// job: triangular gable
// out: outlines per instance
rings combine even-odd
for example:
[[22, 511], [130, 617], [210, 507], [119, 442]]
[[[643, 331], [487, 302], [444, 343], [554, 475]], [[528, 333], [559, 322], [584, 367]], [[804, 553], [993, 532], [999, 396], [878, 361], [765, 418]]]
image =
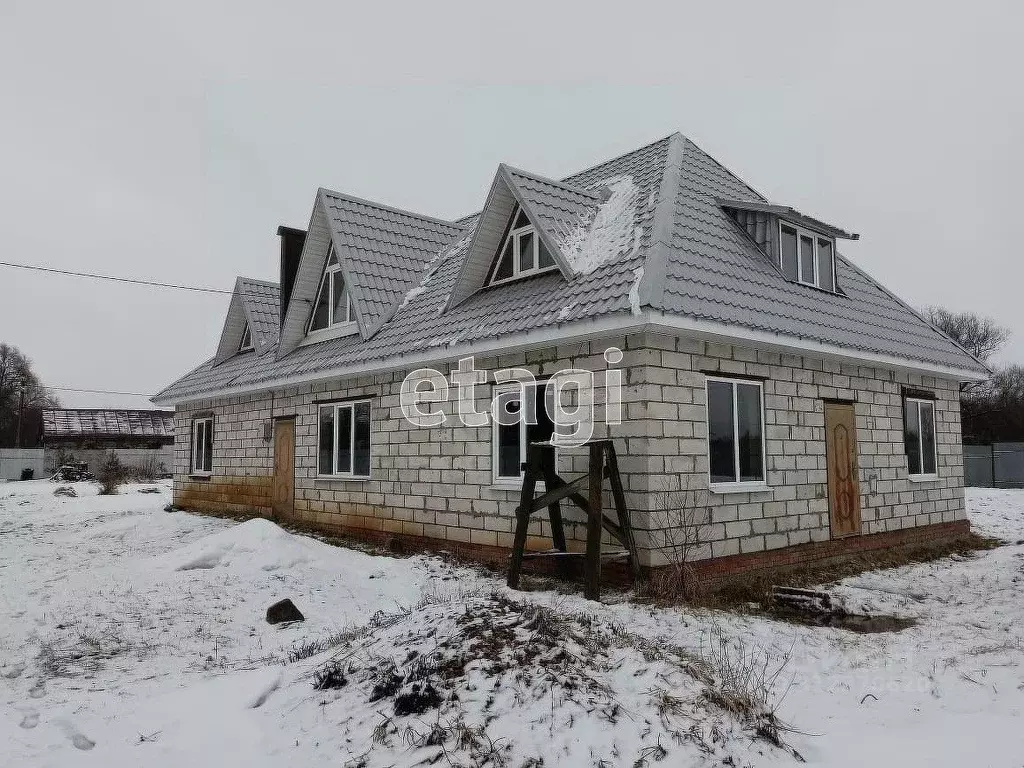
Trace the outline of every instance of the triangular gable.
[[452, 223], [393, 208], [320, 188], [317, 198], [281, 332], [281, 354], [286, 354], [302, 343], [314, 307], [331, 244], [339, 260], [341, 273], [351, 297], [356, 326], [363, 340], [372, 337], [422, 276], [424, 266], [459, 235], [460, 228]]
[[548, 179], [500, 164], [479, 217], [462, 269], [449, 298], [448, 307], [456, 306], [484, 286], [509, 227], [510, 220], [518, 204], [533, 225], [539, 237], [564, 276], [571, 278], [577, 271], [565, 254], [562, 246], [568, 234], [592, 217], [603, 198], [599, 190], [589, 190]]
[[238, 276], [214, 359], [215, 364], [227, 360], [240, 352], [243, 335], [248, 327], [252, 340], [253, 351], [261, 356], [274, 347], [277, 341], [277, 328], [278, 320], [277, 307], [279, 299], [277, 284]]

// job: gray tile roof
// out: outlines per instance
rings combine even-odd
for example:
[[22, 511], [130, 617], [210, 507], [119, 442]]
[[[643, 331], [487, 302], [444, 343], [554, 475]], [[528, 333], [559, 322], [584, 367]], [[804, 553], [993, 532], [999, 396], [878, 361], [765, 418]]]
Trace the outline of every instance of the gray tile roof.
[[258, 354], [262, 355], [276, 347], [280, 323], [279, 306], [279, 284], [271, 282], [242, 277], [238, 281], [236, 288], [240, 295], [253, 337], [254, 346]]
[[321, 192], [335, 249], [344, 259], [344, 271], [353, 300], [357, 302], [366, 333], [371, 336], [419, 279], [425, 265], [460, 232], [460, 228], [455, 224], [383, 206], [326, 189]]
[[49, 439], [72, 439], [141, 437], [174, 440], [173, 412], [152, 410], [69, 409], [43, 409], [43, 434], [44, 442]]
[[594, 190], [551, 180], [513, 168], [505, 166], [508, 176], [521, 196], [524, 206], [534, 223], [555, 235], [560, 236], [566, 234], [583, 219], [592, 215], [603, 197], [600, 190]]
[[846, 259], [838, 259], [838, 282], [845, 296], [790, 283], [720, 205], [719, 200], [764, 201], [758, 194], [687, 139], [676, 134], [557, 182], [504, 167], [536, 216], [553, 228], [563, 228], [608, 197], [605, 182], [626, 179], [632, 192], [628, 239], [610, 244], [614, 253], [573, 274], [549, 273], [477, 291], [445, 310], [466, 259], [479, 215], [450, 224], [324, 191], [330, 203], [332, 238], [350, 255], [354, 300], [361, 302], [362, 314], [378, 323], [376, 331], [300, 346], [281, 356], [238, 356], [219, 365], [205, 363], [156, 396], [167, 401], [191, 399], [226, 388], [257, 389], [281, 381], [342, 374], [346, 366], [401, 364], [404, 357], [493, 340], [533, 330], [557, 328], [580, 320], [628, 316], [642, 308], [674, 316], [772, 334], [831, 346], [981, 374], [986, 369]]
[[869, 276], [840, 255], [837, 259], [837, 283], [845, 295], [821, 291], [788, 281], [719, 206], [717, 198], [759, 199], [757, 194], [691, 142], [685, 140], [683, 170], [675, 198], [676, 214], [663, 298], [659, 310], [869, 352], [970, 370], [984, 371], [983, 367]]

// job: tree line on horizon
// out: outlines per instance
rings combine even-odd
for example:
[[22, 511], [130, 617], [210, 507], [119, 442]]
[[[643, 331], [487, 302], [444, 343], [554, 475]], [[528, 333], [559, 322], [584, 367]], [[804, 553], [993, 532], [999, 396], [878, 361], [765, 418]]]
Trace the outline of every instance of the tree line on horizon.
[[999, 325], [991, 318], [971, 312], [955, 312], [939, 306], [928, 306], [922, 312], [926, 319], [975, 357], [993, 370], [993, 375], [988, 380], [974, 384], [964, 384], [961, 390], [961, 413], [963, 444], [983, 445], [998, 442], [1011, 442], [1024, 441], [1024, 366], [1016, 363], [998, 367], [991, 363], [992, 357], [1005, 346], [1012, 334], [1008, 328]]
[[42, 411], [46, 408], [59, 407], [59, 401], [43, 384], [33, 369], [31, 361], [15, 346], [0, 341], [0, 448], [24, 447], [28, 448], [40, 446], [42, 430]]

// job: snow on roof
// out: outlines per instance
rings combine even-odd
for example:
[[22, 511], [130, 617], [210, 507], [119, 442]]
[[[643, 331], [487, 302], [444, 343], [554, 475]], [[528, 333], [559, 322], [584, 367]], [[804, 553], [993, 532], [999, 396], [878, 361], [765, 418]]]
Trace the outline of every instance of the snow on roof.
[[43, 440], [55, 438], [91, 438], [136, 437], [174, 439], [173, 412], [154, 410], [74, 409], [43, 409]]
[[[271, 387], [282, 381], [313, 380], [353, 367], [400, 365], [403, 357], [433, 347], [491, 344], [503, 338], [605, 316], [636, 317], [646, 311], [770, 335], [782, 346], [826, 345], [845, 350], [855, 359], [861, 353], [979, 376], [989, 371], [905, 304], [840, 254], [836, 259], [838, 294], [791, 283], [726, 211], [720, 201], [743, 201], [751, 207], [770, 207], [756, 191], [678, 133], [557, 182], [503, 166], [499, 170], [545, 227], [562, 232], [558, 250], [573, 269], [476, 289], [451, 301], [468, 259], [478, 257], [471, 246], [481, 221], [480, 213], [449, 224], [326, 192], [333, 242], [346, 245], [352, 261], [353, 290], [375, 321], [365, 334], [279, 348], [259, 359], [242, 355], [216, 366], [206, 362], [156, 395], [154, 402], [178, 402], [225, 390], [243, 392]], [[319, 279], [322, 264], [312, 270]]]

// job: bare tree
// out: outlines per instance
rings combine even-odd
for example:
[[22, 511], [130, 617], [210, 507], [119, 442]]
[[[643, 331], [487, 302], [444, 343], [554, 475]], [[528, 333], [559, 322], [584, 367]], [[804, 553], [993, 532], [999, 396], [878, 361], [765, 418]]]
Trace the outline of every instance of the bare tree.
[[961, 396], [961, 411], [964, 442], [985, 444], [1000, 441], [1024, 441], [1024, 365], [1010, 365], [997, 371], [990, 380], [965, 390]]
[[928, 306], [922, 312], [931, 323], [950, 337], [966, 350], [983, 362], [988, 360], [992, 355], [1004, 346], [1011, 336], [1009, 329], [999, 325], [991, 318], [970, 312], [955, 312], [939, 306]]
[[695, 561], [707, 558], [710, 553], [709, 535], [711, 520], [711, 508], [709, 504], [709, 491], [705, 488], [684, 488], [656, 493], [650, 514], [650, 544], [652, 549], [660, 554], [664, 564], [653, 572], [646, 585], [647, 596], [664, 599], [693, 599], [701, 594], [702, 586], [695, 565]]
[[14, 446], [34, 442], [34, 436], [27, 433], [26, 424], [40, 424], [39, 412], [44, 408], [57, 406], [58, 402], [45, 387], [32, 369], [31, 361], [14, 346], [0, 342], [0, 446]]

